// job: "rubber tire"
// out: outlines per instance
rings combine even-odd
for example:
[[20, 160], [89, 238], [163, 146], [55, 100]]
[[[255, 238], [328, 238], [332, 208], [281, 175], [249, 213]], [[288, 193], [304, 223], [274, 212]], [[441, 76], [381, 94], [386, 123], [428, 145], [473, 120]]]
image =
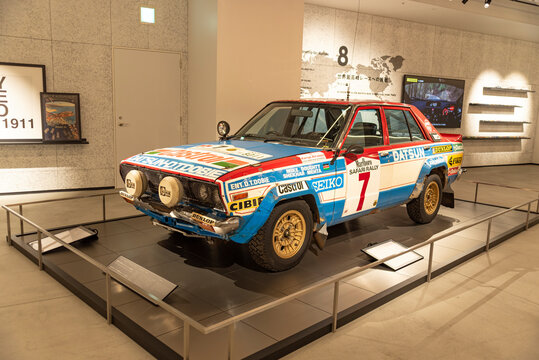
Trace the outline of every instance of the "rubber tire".
[[[265, 224], [261, 227], [255, 236], [248, 242], [248, 251], [250, 256], [257, 265], [272, 272], [284, 271], [292, 268], [298, 264], [304, 256], [311, 242], [313, 235], [313, 221], [311, 211], [307, 203], [302, 200], [298, 200], [280, 204], [275, 207]], [[288, 259], [283, 259], [276, 254], [273, 247], [273, 230], [277, 221], [283, 214], [290, 210], [295, 210], [301, 213], [305, 219], [306, 227], [306, 237], [302, 246], [296, 255]]]
[[[407, 212], [410, 219], [417, 223], [422, 224], [426, 224], [431, 222], [436, 216], [439, 210], [441, 202], [442, 192], [442, 184], [440, 178], [437, 174], [432, 174], [427, 177], [423, 189], [418, 198], [411, 200], [407, 205]], [[425, 192], [428, 187], [432, 182], [436, 182], [438, 186], [439, 191], [438, 202], [436, 209], [430, 216], [425, 210], [424, 204]]]

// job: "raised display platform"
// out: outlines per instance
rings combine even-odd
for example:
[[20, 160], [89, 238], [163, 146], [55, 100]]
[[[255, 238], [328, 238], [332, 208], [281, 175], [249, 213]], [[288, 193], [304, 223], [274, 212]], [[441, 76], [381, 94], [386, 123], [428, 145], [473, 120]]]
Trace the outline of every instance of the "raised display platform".
[[[179, 286], [166, 299], [167, 303], [207, 326], [292, 293], [327, 277], [373, 261], [361, 251], [369, 245], [392, 239], [407, 247], [417, 244], [456, 225], [482, 218], [501, 209], [457, 200], [455, 209], [442, 208], [436, 220], [427, 225], [418, 225], [410, 221], [403, 206], [365, 217], [330, 228], [326, 248], [322, 252], [309, 251], [298, 267], [282, 273], [268, 273], [256, 268], [239, 246], [221, 241], [207, 241], [195, 238], [186, 238], [151, 225], [149, 218], [141, 217], [87, 226], [99, 230], [98, 239], [82, 241], [74, 246], [105, 265], [122, 255]], [[260, 359], [280, 357], [331, 331], [333, 287], [329, 286], [239, 322], [236, 327], [234, 358]], [[179, 359], [183, 350], [183, 325], [181, 321], [118, 283], [112, 282], [112, 318], [116, 326], [159, 359]], [[415, 250], [425, 258], [397, 271], [380, 266], [340, 283], [338, 326], [347, 323], [426, 281], [428, 247]], [[58, 249], [44, 255], [44, 269], [103, 316], [106, 312], [104, 274], [66, 249]], [[433, 277], [484, 251], [487, 224], [483, 223], [434, 243]], [[226, 359], [228, 334], [225, 328], [205, 336], [191, 328], [190, 359]], [[523, 230], [527, 213], [512, 212], [495, 219], [492, 224], [491, 247]], [[28, 243], [36, 239], [35, 235], [13, 238], [13, 244], [33, 261], [37, 261], [37, 253]]]

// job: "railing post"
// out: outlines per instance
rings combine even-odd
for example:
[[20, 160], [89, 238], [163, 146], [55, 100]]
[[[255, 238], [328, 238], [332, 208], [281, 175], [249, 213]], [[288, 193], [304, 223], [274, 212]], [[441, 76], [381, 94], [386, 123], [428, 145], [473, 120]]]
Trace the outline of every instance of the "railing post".
[[7, 209], [6, 212], [7, 229], [7, 233], [6, 240], [9, 246], [12, 246], [11, 231], [10, 213]]
[[186, 320], [184, 320], [184, 336], [183, 359], [185, 360], [189, 360], [190, 344], [190, 326]]
[[[24, 234], [24, 223], [21, 217], [20, 220], [20, 233], [21, 235]], [[18, 206], [19, 208], [19, 213], [22, 217], [23, 213], [23, 211], [22, 204]]]
[[228, 352], [228, 359], [231, 360], [233, 359], [234, 349], [234, 343], [235, 327], [235, 323], [231, 323], [233, 324], [229, 325], [229, 329]]
[[528, 203], [527, 215], [526, 220], [526, 224], [525, 229], [528, 230], [529, 226], [529, 221], [531, 205], [531, 201], [530, 203]]
[[337, 328], [338, 314], [338, 310], [339, 290], [340, 282], [336, 281], [334, 285], [334, 290], [333, 311], [332, 332], [335, 333]]
[[107, 221], [106, 220], [106, 205], [105, 194], [103, 194], [102, 199], [102, 206], [103, 222]]
[[43, 270], [43, 264], [42, 245], [42, 235], [41, 231], [38, 230], [37, 233], [38, 251], [38, 262], [39, 270]]
[[112, 316], [111, 312], [112, 308], [111, 303], [111, 277], [109, 272], [107, 270], [106, 275], [106, 303], [107, 319], [107, 323], [110, 325], [112, 322]]
[[476, 182], [475, 193], [474, 199], [474, 203], [477, 203], [477, 199], [478, 189], [479, 184], [480, 183]]
[[430, 243], [429, 254], [428, 268], [427, 275], [427, 282], [431, 282], [432, 272], [433, 252], [434, 248], [434, 242], [432, 242]]
[[487, 231], [486, 246], [486, 250], [488, 253], [490, 246], [490, 235], [491, 229], [492, 219], [493, 218], [489, 219]]
[[536, 201], [537, 201], [536, 213], [539, 214], [539, 194], [538, 192], [538, 197]]

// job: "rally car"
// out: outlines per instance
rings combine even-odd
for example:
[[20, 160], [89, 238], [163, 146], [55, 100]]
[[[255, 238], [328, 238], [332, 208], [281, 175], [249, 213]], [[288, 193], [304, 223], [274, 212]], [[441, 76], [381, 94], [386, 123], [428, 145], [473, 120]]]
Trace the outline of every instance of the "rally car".
[[415, 106], [397, 103], [338, 101], [280, 101], [268, 104], [233, 135], [229, 136], [230, 126], [225, 121], [218, 124], [219, 141], [152, 150], [123, 160], [119, 167], [126, 189], [119, 194], [142, 212], [153, 218], [154, 224], [191, 236], [220, 238], [245, 245], [253, 260], [262, 267], [271, 271], [283, 271], [298, 264], [313, 240], [322, 249], [326, 243], [327, 227], [384, 209], [405, 203], [410, 219], [423, 225], [433, 220], [441, 205], [453, 207], [454, 199], [450, 185], [460, 176], [463, 153], [462, 137], [458, 135], [440, 134]]

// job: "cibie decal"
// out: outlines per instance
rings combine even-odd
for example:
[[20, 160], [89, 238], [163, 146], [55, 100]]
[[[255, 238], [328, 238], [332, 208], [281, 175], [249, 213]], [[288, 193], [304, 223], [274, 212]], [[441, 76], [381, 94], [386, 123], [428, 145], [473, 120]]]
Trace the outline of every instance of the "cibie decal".
[[455, 167], [461, 165], [462, 163], [463, 156], [461, 155], [452, 155], [448, 157], [448, 161], [447, 162], [450, 168], [451, 167]]
[[450, 144], [447, 145], [436, 146], [432, 147], [432, 150], [433, 154], [443, 153], [452, 151], [452, 145]]
[[250, 162], [233, 156], [225, 156], [218, 154], [213, 154], [207, 151], [195, 151], [188, 149], [168, 148], [146, 152], [145, 155], [164, 156], [174, 158], [201, 163], [203, 163], [209, 166], [223, 168], [227, 169], [250, 164]]
[[355, 174], [378, 170], [379, 165], [377, 164], [373, 164], [373, 160], [369, 159], [362, 158], [361, 160], [356, 160], [355, 162], [355, 166], [357, 167], [349, 169], [349, 174], [351, 175]]
[[311, 182], [312, 187], [316, 192], [320, 192], [337, 189], [342, 188], [344, 183], [344, 174], [340, 174], [334, 177], [329, 177], [318, 180], [315, 180]]
[[414, 148], [406, 148], [392, 151], [393, 159], [394, 162], [408, 160], [419, 159], [425, 157], [425, 152], [423, 148], [421, 147], [416, 147]]
[[266, 184], [270, 182], [270, 179], [267, 177], [251, 177], [253, 178], [243, 179], [238, 181], [232, 182], [228, 184], [228, 189], [231, 191], [238, 190], [254, 186]]
[[304, 181], [298, 181], [300, 182], [296, 182], [278, 185], [277, 188], [276, 186], [278, 195], [283, 195], [297, 192], [302, 191], [308, 189], [308, 184]]
[[126, 161], [142, 165], [165, 169], [182, 173], [192, 175], [215, 179], [227, 173], [228, 171], [216, 169], [202, 165], [198, 165], [187, 163], [172, 159], [167, 159], [154, 157], [143, 155], [137, 155], [128, 159]]
[[236, 155], [252, 159], [260, 160], [270, 158], [272, 155], [267, 154], [241, 148], [236, 147], [231, 145], [215, 145], [210, 144], [206, 145], [200, 145], [195, 147], [191, 147], [190, 149], [197, 150], [211, 150], [212, 152], [216, 152], [228, 155]]
[[229, 206], [230, 211], [234, 212], [258, 207], [262, 201], [264, 197], [262, 196], [260, 197], [252, 198], [239, 200], [228, 203], [228, 208]]
[[312, 152], [314, 153], [310, 153], [298, 155], [299, 158], [301, 159], [302, 163], [306, 164], [318, 162], [327, 160], [326, 159], [326, 157], [323, 152]]

